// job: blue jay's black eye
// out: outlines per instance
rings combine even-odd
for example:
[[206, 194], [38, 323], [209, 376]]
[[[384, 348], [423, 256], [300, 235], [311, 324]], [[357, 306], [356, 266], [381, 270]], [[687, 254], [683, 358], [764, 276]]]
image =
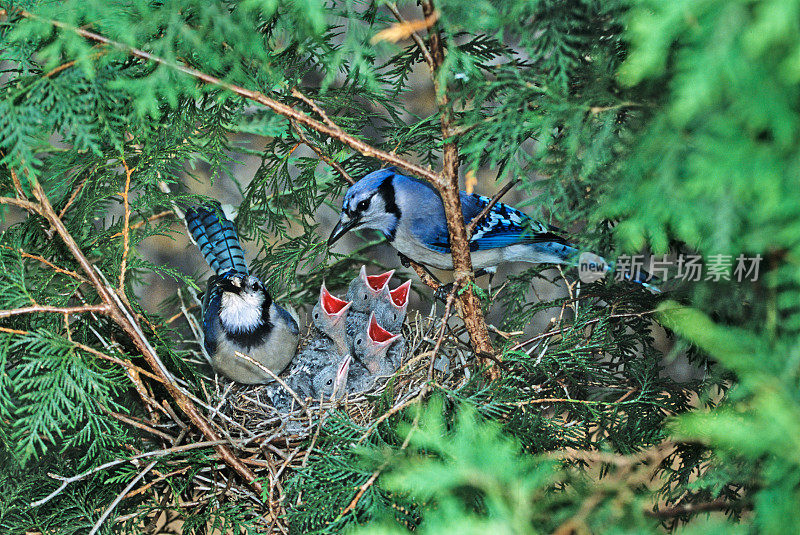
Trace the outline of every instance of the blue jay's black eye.
[[357, 204], [357, 210], [360, 212], [364, 211], [368, 208], [370, 203], [370, 199], [369, 198], [361, 201]]

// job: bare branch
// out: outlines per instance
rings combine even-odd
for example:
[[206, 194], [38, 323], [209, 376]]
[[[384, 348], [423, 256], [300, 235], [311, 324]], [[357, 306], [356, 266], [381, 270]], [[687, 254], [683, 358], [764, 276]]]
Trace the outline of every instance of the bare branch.
[[110, 307], [106, 304], [98, 305], [87, 305], [72, 307], [59, 307], [43, 305], [36, 305], [32, 306], [6, 310], [0, 310], [0, 318], [35, 313], [79, 314], [80, 313], [94, 312], [106, 314], [110, 312]]
[[127, 266], [127, 260], [129, 252], [130, 232], [130, 212], [129, 195], [132, 171], [128, 166], [124, 156], [122, 161], [125, 171], [126, 178], [123, 192], [121, 194], [123, 200], [124, 214], [123, 228], [122, 232], [123, 242], [123, 250], [119, 278], [119, 287], [118, 291], [121, 296], [125, 295], [124, 285]]
[[22, 208], [30, 212], [40, 214], [39, 207], [36, 203], [20, 199], [9, 197], [0, 197], [0, 204], [5, 204], [14, 205]]

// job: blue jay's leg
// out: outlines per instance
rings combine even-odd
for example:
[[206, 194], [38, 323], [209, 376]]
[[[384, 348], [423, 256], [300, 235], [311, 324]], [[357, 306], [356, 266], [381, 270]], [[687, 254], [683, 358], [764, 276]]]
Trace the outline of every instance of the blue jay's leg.
[[[398, 254], [402, 267], [410, 267], [412, 262], [410, 258], [403, 254], [398, 252]], [[416, 263], [434, 280], [434, 281], [440, 285], [442, 284], [441, 280], [434, 274], [423, 264]]]

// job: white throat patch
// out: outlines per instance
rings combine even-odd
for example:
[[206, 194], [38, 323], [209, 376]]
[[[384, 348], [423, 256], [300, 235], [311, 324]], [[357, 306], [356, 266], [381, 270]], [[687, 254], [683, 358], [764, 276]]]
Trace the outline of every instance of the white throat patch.
[[231, 332], [249, 331], [260, 325], [262, 321], [262, 305], [264, 302], [264, 295], [260, 292], [244, 291], [239, 295], [229, 292], [223, 292], [221, 300], [220, 315], [220, 319], [224, 327]]

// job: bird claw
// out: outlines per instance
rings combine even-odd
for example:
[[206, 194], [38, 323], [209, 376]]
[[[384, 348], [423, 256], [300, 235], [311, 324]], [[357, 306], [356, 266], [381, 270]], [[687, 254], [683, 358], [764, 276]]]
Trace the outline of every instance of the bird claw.
[[410, 267], [411, 263], [410, 259], [405, 255], [401, 253], [398, 253], [399, 258], [402, 266], [407, 268]]
[[441, 301], [446, 303], [448, 296], [452, 292], [453, 288], [453, 283], [448, 283], [446, 284], [442, 284], [438, 286], [434, 293], [434, 298]]

